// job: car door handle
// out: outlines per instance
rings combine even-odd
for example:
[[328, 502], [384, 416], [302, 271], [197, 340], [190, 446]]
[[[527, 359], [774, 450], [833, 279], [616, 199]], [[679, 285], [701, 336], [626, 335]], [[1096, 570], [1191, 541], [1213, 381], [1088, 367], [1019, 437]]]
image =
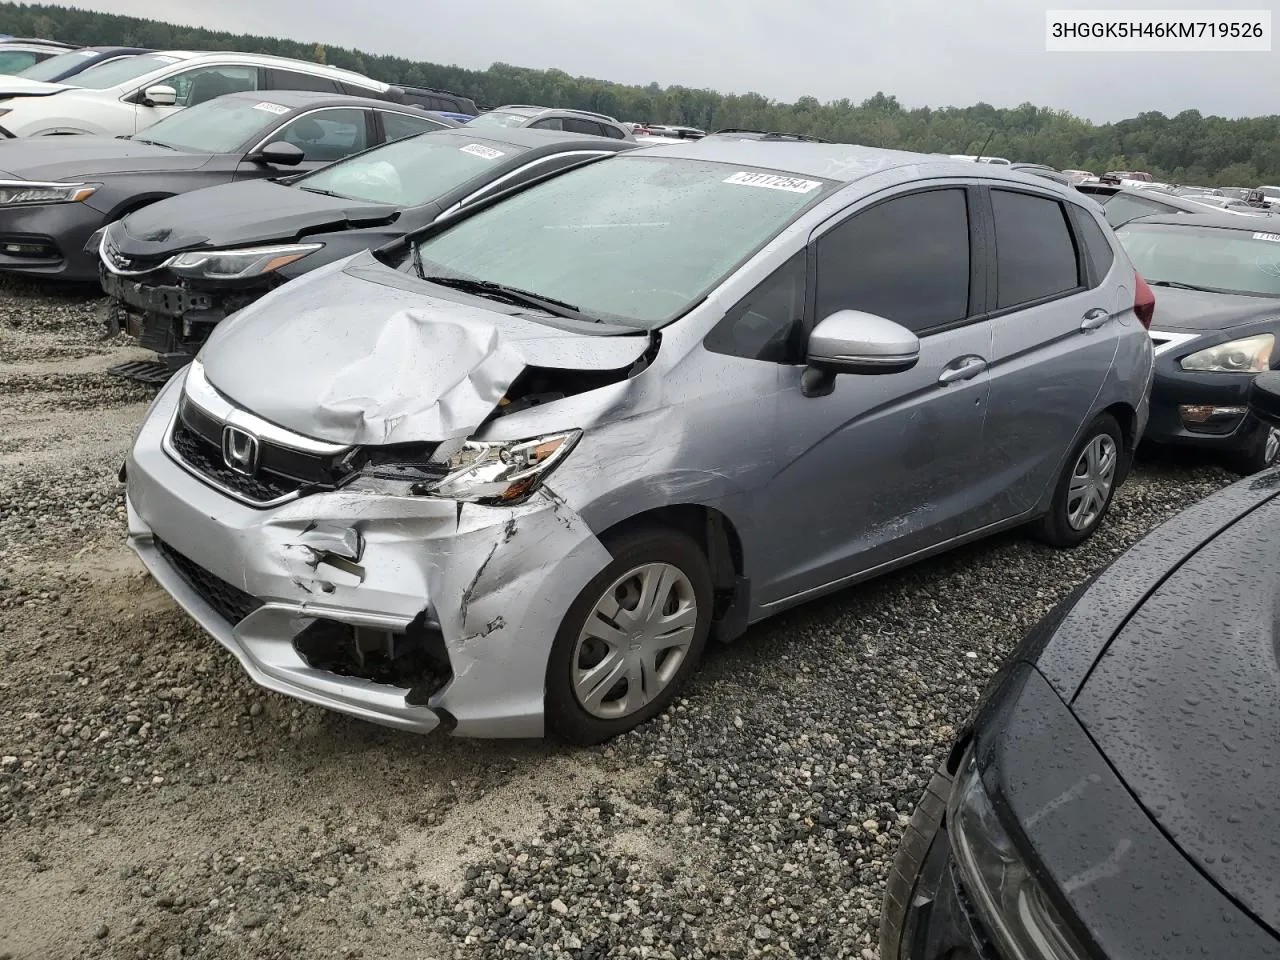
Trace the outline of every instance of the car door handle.
[[1081, 331], [1086, 332], [1092, 331], [1097, 329], [1107, 322], [1111, 316], [1110, 312], [1102, 308], [1096, 308], [1087, 312], [1083, 318], [1080, 327]]
[[987, 361], [980, 357], [974, 356], [960, 358], [943, 369], [938, 379], [938, 383], [944, 385], [971, 379], [986, 370], [988, 366]]

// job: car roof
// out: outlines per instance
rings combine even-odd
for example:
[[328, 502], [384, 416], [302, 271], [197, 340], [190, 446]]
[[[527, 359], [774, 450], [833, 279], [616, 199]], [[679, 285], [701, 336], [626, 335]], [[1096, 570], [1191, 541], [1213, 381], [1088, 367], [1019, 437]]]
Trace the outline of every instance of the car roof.
[[670, 146], [640, 148], [655, 155], [771, 169], [801, 176], [814, 176], [842, 183], [851, 183], [878, 172], [898, 168], [915, 167], [911, 178], [929, 176], [977, 177], [1039, 187], [1078, 200], [1079, 196], [1074, 190], [1049, 179], [1014, 170], [1006, 165], [952, 159], [944, 156], [846, 144], [831, 144], [789, 140], [747, 139], [730, 136], [710, 136], [695, 140], [681, 141]]
[[1124, 226], [1134, 223], [1186, 226], [1198, 226], [1213, 227], [1251, 232], [1261, 232], [1271, 234], [1272, 231], [1260, 230], [1258, 221], [1267, 218], [1255, 217], [1244, 217], [1234, 214], [1209, 211], [1204, 213], [1162, 214], [1155, 214], [1130, 220]]
[[563, 131], [522, 127], [471, 127], [466, 123], [454, 128], [460, 134], [474, 139], [517, 146], [531, 151], [546, 148], [551, 152], [556, 152], [561, 146], [569, 148], [576, 146], [586, 149], [608, 149], [618, 151], [636, 148], [635, 142], [599, 136], [573, 133]]
[[332, 75], [381, 90], [390, 90], [390, 85], [373, 79], [365, 75], [325, 64], [265, 54], [247, 53], [232, 50], [216, 51], [165, 50], [167, 51], [152, 51], [153, 54], [185, 60], [233, 57], [250, 63], [283, 69], [309, 68], [308, 72], [314, 72], [324, 75]]

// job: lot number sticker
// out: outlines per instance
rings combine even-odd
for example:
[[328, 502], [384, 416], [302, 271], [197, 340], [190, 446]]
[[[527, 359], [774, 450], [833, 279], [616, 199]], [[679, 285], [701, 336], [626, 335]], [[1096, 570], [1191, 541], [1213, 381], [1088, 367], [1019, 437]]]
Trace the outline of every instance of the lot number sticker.
[[1256, 232], [1252, 236], [1253, 239], [1275, 242], [1280, 242], [1280, 234]]
[[469, 144], [460, 148], [461, 152], [467, 153], [481, 158], [487, 160], [494, 160], [504, 155], [503, 151], [498, 150], [479, 144]]
[[282, 115], [289, 112], [289, 108], [276, 104], [268, 102], [260, 102], [255, 105], [256, 109], [278, 115]]
[[778, 175], [744, 172], [736, 172], [722, 182], [729, 184], [750, 186], [804, 194], [820, 187], [821, 182]]

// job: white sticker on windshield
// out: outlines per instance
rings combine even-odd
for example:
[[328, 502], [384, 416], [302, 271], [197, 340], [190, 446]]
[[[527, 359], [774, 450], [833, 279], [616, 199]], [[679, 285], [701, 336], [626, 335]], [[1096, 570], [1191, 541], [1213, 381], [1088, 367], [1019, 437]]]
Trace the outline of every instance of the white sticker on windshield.
[[472, 143], [460, 148], [461, 151], [481, 158], [487, 160], [494, 160], [505, 155], [503, 151], [492, 148], [479, 144]]
[[282, 115], [288, 113], [290, 109], [284, 106], [269, 102], [258, 102], [253, 108], [278, 115]]
[[1252, 236], [1253, 239], [1258, 240], [1262, 240], [1274, 242], [1280, 242], [1280, 234], [1267, 233], [1261, 232], [1255, 232]]
[[821, 182], [778, 175], [747, 172], [737, 172], [725, 179], [723, 183], [751, 186], [804, 194], [820, 187]]

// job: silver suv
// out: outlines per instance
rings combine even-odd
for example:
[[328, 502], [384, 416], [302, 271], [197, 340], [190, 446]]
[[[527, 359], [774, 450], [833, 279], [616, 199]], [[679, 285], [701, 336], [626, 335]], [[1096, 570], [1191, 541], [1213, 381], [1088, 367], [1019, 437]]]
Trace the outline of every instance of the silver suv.
[[579, 743], [604, 740], [662, 711], [695, 667], [710, 636], [729, 641], [754, 623], [804, 601], [995, 531], [1023, 525], [1059, 548], [1083, 542], [1101, 523], [1148, 417], [1153, 299], [1099, 213], [1076, 191], [1008, 168], [856, 146], [713, 138], [636, 150], [577, 168], [382, 250], [339, 261], [294, 281], [219, 325], [198, 359], [162, 389], [126, 461], [129, 541], [158, 581], [266, 687], [349, 714], [408, 730], [522, 738], [552, 730]]
[[634, 139], [633, 132], [614, 118], [603, 114], [571, 109], [553, 108], [531, 105], [505, 105], [483, 113], [468, 121], [468, 125], [479, 127], [525, 127], [548, 129], [621, 139]]

